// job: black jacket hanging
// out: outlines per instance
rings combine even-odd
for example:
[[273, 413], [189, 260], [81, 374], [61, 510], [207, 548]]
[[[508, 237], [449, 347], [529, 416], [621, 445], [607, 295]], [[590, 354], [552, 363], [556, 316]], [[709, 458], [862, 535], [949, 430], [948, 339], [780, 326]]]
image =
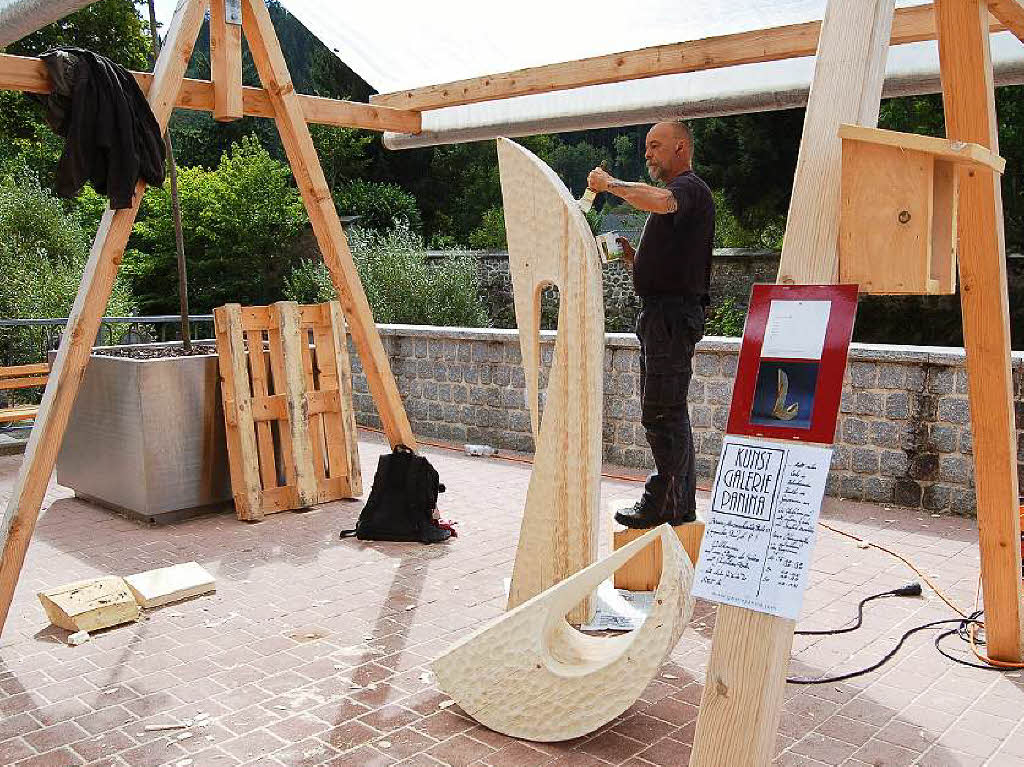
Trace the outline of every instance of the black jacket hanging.
[[140, 178], [150, 185], [158, 186], [163, 183], [165, 170], [165, 151], [160, 128], [140, 87], [129, 72], [101, 55], [80, 48], [58, 48], [42, 55], [54, 86], [53, 93], [37, 97], [45, 106], [46, 120], [52, 129], [67, 140], [57, 168], [56, 192], [58, 196], [68, 198], [76, 196], [88, 180], [99, 193], [108, 195], [111, 209], [131, 208], [135, 186]]

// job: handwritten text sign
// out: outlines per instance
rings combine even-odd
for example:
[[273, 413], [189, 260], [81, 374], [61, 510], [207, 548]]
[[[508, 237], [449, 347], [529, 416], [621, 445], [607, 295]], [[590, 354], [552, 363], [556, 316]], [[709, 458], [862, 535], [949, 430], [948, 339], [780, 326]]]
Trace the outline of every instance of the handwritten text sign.
[[830, 448], [756, 440], [727, 436], [715, 480], [711, 508], [695, 573], [693, 594], [711, 601], [742, 607], [793, 619], [798, 617], [807, 580], [807, 572], [832, 452]]

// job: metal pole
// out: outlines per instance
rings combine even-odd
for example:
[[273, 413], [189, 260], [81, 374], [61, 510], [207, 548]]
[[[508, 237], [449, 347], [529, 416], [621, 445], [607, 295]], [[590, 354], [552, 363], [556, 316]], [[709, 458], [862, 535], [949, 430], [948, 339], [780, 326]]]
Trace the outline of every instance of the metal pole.
[[[185, 259], [177, 180], [176, 164], [169, 127], [164, 134], [164, 140], [169, 168], [173, 223], [174, 227], [178, 273], [181, 322], [181, 336], [183, 348], [190, 353], [192, 347], [191, 342], [187, 288], [187, 268]], [[153, 45], [154, 61], [159, 54], [160, 42], [157, 27], [154, 0], [149, 0], [150, 29]]]

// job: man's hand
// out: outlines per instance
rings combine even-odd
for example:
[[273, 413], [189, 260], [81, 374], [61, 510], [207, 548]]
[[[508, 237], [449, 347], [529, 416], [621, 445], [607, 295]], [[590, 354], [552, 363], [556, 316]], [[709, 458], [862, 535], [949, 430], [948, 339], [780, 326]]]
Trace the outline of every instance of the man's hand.
[[601, 167], [597, 167], [588, 174], [587, 187], [597, 192], [602, 192], [607, 191], [610, 183], [615, 179]]
[[622, 247], [622, 258], [631, 269], [635, 258], [635, 251], [628, 239], [621, 236], [616, 238], [616, 243]]

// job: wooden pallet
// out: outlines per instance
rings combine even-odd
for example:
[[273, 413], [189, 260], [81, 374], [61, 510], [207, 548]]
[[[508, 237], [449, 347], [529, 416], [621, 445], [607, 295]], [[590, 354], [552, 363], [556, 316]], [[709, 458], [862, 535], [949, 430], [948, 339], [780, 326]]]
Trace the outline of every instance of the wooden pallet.
[[269, 513], [306, 507], [341, 498], [355, 498], [362, 494], [355, 420], [352, 405], [351, 373], [343, 315], [339, 302], [300, 306], [294, 302], [279, 302], [267, 307], [243, 307], [233, 303], [215, 309], [215, 327], [224, 406], [230, 470], [237, 517], [244, 520], [259, 520]]

